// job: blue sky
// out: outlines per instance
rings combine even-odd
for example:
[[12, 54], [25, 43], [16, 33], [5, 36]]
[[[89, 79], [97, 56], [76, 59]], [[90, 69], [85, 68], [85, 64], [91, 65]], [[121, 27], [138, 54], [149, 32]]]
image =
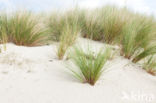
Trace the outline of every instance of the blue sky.
[[152, 14], [156, 16], [156, 0], [0, 0], [0, 9], [4, 9], [8, 11], [15, 10], [21, 8], [28, 9], [34, 11], [49, 11], [55, 9], [60, 9], [60, 10], [74, 7], [76, 5], [83, 8], [94, 8], [102, 6], [108, 4], [114, 4], [122, 7], [126, 5], [129, 8], [135, 11], [141, 12], [143, 13]]

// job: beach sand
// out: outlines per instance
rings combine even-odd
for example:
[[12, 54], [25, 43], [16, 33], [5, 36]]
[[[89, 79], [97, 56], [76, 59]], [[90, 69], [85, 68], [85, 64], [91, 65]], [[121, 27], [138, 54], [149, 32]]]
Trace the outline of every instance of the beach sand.
[[[7, 50], [2, 52], [0, 55], [0, 103], [156, 103], [156, 77], [149, 74], [141, 68], [138, 64], [134, 64], [130, 61], [118, 55], [111, 60], [109, 60], [105, 67], [108, 69], [103, 73], [101, 77], [94, 86], [92, 86], [86, 83], [82, 83], [77, 80], [71, 75], [70, 76], [69, 71], [66, 67], [68, 60], [58, 60], [56, 54], [57, 48], [55, 43], [50, 45], [35, 47], [16, 46], [16, 45], [10, 43], [6, 44]], [[88, 44], [95, 49], [105, 46], [104, 44], [86, 39], [80, 38], [77, 43], [84, 46]], [[112, 48], [118, 49], [118, 47], [112, 46]]]

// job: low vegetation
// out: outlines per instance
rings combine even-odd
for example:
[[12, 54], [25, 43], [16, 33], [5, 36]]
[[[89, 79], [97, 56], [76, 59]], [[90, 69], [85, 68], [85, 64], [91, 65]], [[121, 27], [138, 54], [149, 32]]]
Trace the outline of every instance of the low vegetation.
[[48, 28], [48, 30], [51, 35], [51, 40], [56, 41], [60, 41], [60, 38], [62, 30], [65, 24], [65, 21], [61, 14], [57, 13], [53, 13], [48, 17], [48, 21], [47, 19], [46, 24]]
[[[127, 21], [126, 21], [129, 17], [125, 14], [129, 11], [127, 10], [128, 11], [121, 9], [116, 8], [118, 7], [112, 6], [105, 6], [107, 7], [100, 8], [90, 12], [86, 14], [85, 20], [83, 28], [83, 34], [82, 32], [83, 37], [91, 38], [91, 39], [95, 40], [100, 41], [111, 44], [115, 42], [117, 38], [119, 38], [123, 27]], [[124, 13], [125, 11], [126, 13]]]
[[155, 45], [151, 45], [152, 40], [154, 37], [153, 33], [154, 33], [153, 23], [153, 19], [152, 18], [140, 17], [136, 17], [130, 21], [124, 27], [122, 31], [121, 44], [121, 55], [129, 59], [133, 59], [132, 61], [136, 63], [137, 62], [146, 57], [155, 53], [156, 53], [156, 47]]
[[33, 46], [38, 45], [42, 45], [42, 44], [47, 41], [45, 41], [47, 37], [45, 36], [47, 36], [46, 31], [42, 26], [43, 24], [39, 22], [39, 17], [35, 16], [30, 12], [16, 12], [10, 19], [10, 23], [9, 27], [11, 39], [11, 41], [18, 45]]
[[76, 20], [72, 22], [69, 20], [70, 21], [67, 20], [65, 24], [66, 24], [63, 28], [61, 33], [60, 40], [57, 53], [59, 59], [63, 59], [64, 55], [65, 54], [67, 49], [73, 44], [74, 44], [75, 40], [76, 42], [77, 37], [80, 32], [79, 26], [77, 25], [78, 21], [75, 19]]
[[[156, 47], [155, 43], [156, 37], [156, 21], [154, 17], [132, 12], [126, 8], [120, 8], [113, 6], [106, 6], [101, 8], [88, 10], [77, 8], [70, 10], [62, 12], [54, 12], [47, 16], [49, 17], [44, 17], [41, 19], [39, 15], [32, 13], [28, 11], [17, 11], [9, 14], [5, 13], [0, 14], [0, 43], [4, 43], [11, 42], [17, 45], [32, 46], [36, 46], [45, 44], [49, 40], [59, 42], [58, 47], [57, 53], [58, 59], [63, 59], [64, 56], [69, 47], [73, 45], [79, 35], [85, 38], [90, 38], [90, 39], [113, 45], [117, 45], [121, 48], [119, 53], [126, 58], [132, 60], [132, 62], [136, 63], [156, 54]], [[91, 51], [85, 52], [80, 48], [74, 48], [73, 54], [76, 56], [71, 56], [74, 63], [81, 70], [80, 74], [73, 72], [78, 78], [93, 85], [97, 81], [101, 74], [102, 69], [108, 58], [110, 54], [108, 53], [109, 49], [105, 51], [99, 51], [95, 56]], [[155, 72], [155, 63], [153, 59], [149, 59], [148, 63], [145, 63], [144, 68], [149, 72]]]
[[72, 69], [70, 69], [75, 77], [80, 80], [80, 81], [90, 83], [88, 84], [94, 85], [101, 75], [102, 73], [106, 68], [103, 68], [103, 67], [106, 63], [109, 58], [110, 58], [111, 54], [111, 52], [109, 48], [106, 48], [106, 50], [100, 49], [102, 50], [100, 50], [96, 53], [95, 53], [89, 48], [88, 47], [87, 51], [83, 50], [83, 48], [77, 46], [75, 47], [74, 47], [72, 51], [70, 53], [70, 57], [72, 61], [78, 69], [78, 71], [76, 71]]
[[[71, 36], [72, 33], [62, 32], [64, 31], [69, 31], [70, 30], [66, 30], [66, 25], [71, 24], [76, 18], [77, 22], [76, 25], [81, 28], [80, 29], [80, 33], [82, 37], [89, 38], [93, 40], [100, 41], [105, 43], [118, 45], [121, 49], [120, 54], [126, 58], [127, 58], [133, 61], [132, 62], [136, 63], [145, 59], [150, 56], [155, 54], [156, 52], [156, 45], [152, 42], [155, 40], [156, 36], [156, 32], [155, 28], [156, 26], [156, 22], [154, 17], [132, 12], [125, 7], [126, 8], [120, 8], [113, 6], [107, 6], [93, 10], [82, 10], [77, 8], [63, 13], [61, 15], [56, 13], [49, 18], [51, 18], [48, 26], [51, 31], [52, 37], [55, 41], [60, 41], [59, 47], [58, 50], [58, 55], [59, 59], [62, 59], [65, 53], [69, 46], [68, 42], [71, 42], [72, 45], [74, 43], [70, 41], [75, 41], [75, 39], [69, 39], [71, 38], [75, 38], [75, 35]], [[68, 24], [66, 23], [68, 20]]]
[[51, 40], [58, 42], [62, 40], [59, 39], [61, 39], [61, 35], [63, 35], [62, 31], [65, 30], [63, 29], [70, 25], [71, 26], [77, 26], [80, 30], [80, 26], [82, 30], [84, 18], [83, 15], [84, 17], [84, 11], [80, 11], [78, 8], [74, 8], [76, 9], [70, 10], [68, 11], [63, 13], [57, 12], [58, 13], [54, 12], [48, 16], [48, 20], [46, 22], [47, 27], [49, 32], [51, 36]]
[[43, 25], [40, 21], [39, 23], [40, 19], [40, 18], [35, 15], [34, 16], [31, 12], [25, 11], [18, 11], [8, 15], [6, 14], [1, 16], [1, 32], [0, 30], [1, 36], [1, 42], [12, 42], [18, 45], [30, 46], [34, 46], [41, 45], [45, 43], [47, 38], [48, 38], [46, 30], [44, 27], [44, 23]]
[[156, 75], [156, 60], [153, 55], [148, 58], [147, 59], [143, 65], [143, 68], [149, 73], [153, 75]]
[[7, 23], [8, 19], [6, 14], [1, 14], [0, 17], [0, 43], [5, 43], [3, 44], [7, 43], [8, 39], [7, 32]]

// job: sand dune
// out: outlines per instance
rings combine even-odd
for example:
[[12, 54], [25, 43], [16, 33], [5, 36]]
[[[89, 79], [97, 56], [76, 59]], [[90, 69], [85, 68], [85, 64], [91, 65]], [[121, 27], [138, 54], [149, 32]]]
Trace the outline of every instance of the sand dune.
[[[31, 47], [18, 46], [9, 43], [5, 46], [7, 46], [7, 50], [2, 52], [0, 55], [0, 103], [156, 103], [156, 77], [153, 76], [147, 73], [143, 70], [136, 64], [131, 63], [130, 61], [122, 57], [118, 56], [111, 60], [107, 64], [107, 71], [103, 73], [102, 77], [100, 79], [95, 86], [90, 86], [89, 84], [85, 84], [81, 83], [73, 78], [72, 76], [68, 74], [68, 70], [65, 66], [67, 60], [63, 60], [61, 61], [57, 59], [56, 52], [56, 44], [48, 45], [47, 46]], [[83, 45], [87, 45], [88, 43], [95, 49], [105, 46], [104, 44], [86, 39], [79, 39], [77, 44]], [[118, 47], [111, 46], [113, 48], [118, 49]]]

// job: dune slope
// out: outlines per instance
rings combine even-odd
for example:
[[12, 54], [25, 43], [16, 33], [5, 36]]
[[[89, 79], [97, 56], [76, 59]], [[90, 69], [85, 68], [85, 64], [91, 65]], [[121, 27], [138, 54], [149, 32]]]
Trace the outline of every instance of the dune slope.
[[[156, 103], [156, 77], [153, 76], [147, 73], [143, 70], [137, 65], [132, 63], [128, 60], [122, 57], [118, 56], [111, 60], [107, 64], [107, 71], [103, 73], [102, 77], [100, 79], [95, 86], [90, 86], [89, 84], [85, 84], [81, 83], [73, 78], [72, 76], [68, 74], [68, 70], [65, 66], [67, 61], [63, 60], [64, 61], [57, 60], [56, 51], [56, 45], [51, 45], [36, 47], [29, 47], [17, 46], [13, 44], [7, 44], [7, 50], [2, 52], [0, 55], [0, 103]], [[97, 48], [105, 45], [99, 42], [89, 41], [86, 39], [81, 39], [77, 41], [83, 45], [89, 42], [92, 47]]]

